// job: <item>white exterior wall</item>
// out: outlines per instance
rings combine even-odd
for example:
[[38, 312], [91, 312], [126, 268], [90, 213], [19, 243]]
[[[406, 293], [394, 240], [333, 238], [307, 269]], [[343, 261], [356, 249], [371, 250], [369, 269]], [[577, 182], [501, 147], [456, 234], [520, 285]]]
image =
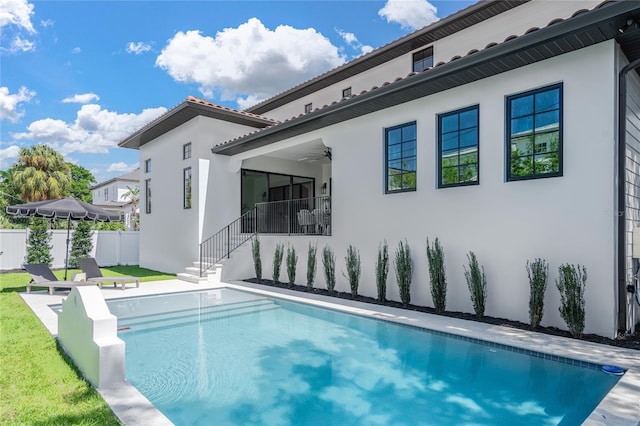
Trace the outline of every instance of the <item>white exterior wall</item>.
[[[566, 0], [553, 2], [553, 7], [549, 7], [549, 0], [534, 0], [437, 41], [433, 44], [434, 50], [434, 65], [440, 62], [448, 62], [455, 56], [464, 56], [473, 49], [482, 50], [490, 43], [500, 43], [510, 36], [515, 35], [520, 36], [533, 27], [543, 28], [554, 19], [571, 17], [576, 11], [583, 9], [591, 9], [600, 4], [602, 0]], [[392, 82], [399, 77], [405, 77], [413, 71], [412, 54], [429, 46], [425, 45], [411, 52], [335, 84], [272, 110], [263, 115], [280, 120], [296, 117], [304, 112], [304, 105], [312, 103], [314, 109], [323, 107], [341, 99], [343, 89], [351, 87], [353, 95], [376, 86], [380, 87], [384, 82]]]
[[[616, 333], [615, 270], [615, 215], [611, 214], [614, 198], [616, 70], [614, 42], [611, 41], [398, 106], [275, 144], [274, 148], [320, 138], [333, 150], [332, 246], [337, 256], [337, 290], [348, 291], [348, 284], [340, 272], [345, 270], [344, 258], [348, 244], [355, 245], [363, 256], [361, 294], [376, 297], [374, 267], [378, 245], [384, 239], [388, 240], [392, 259], [399, 240], [407, 239], [412, 249], [414, 264], [412, 303], [431, 306], [425, 250], [426, 239], [438, 237], [445, 249], [448, 284], [447, 310], [473, 312], [462, 266], [467, 264], [466, 254], [473, 250], [484, 267], [488, 282], [487, 315], [527, 321], [529, 286], [525, 266], [527, 260], [542, 257], [550, 262], [550, 275], [543, 324], [566, 328], [558, 313], [559, 297], [555, 284], [558, 267], [564, 263], [585, 265], [589, 274], [586, 292], [586, 332], [612, 336]], [[564, 177], [505, 183], [505, 96], [557, 83], [564, 82]], [[480, 185], [436, 190], [436, 114], [480, 104]], [[416, 192], [384, 195], [383, 128], [417, 121], [418, 187]], [[394, 272], [390, 270], [388, 298], [399, 300]]]
[[[229, 157], [215, 156], [209, 151], [214, 145], [253, 130], [253, 128], [200, 116], [140, 147], [140, 163], [144, 164], [145, 159], [151, 159], [151, 173], [141, 172], [141, 184], [140, 210], [141, 230], [151, 230], [140, 234], [140, 266], [171, 273], [181, 271], [199, 258], [198, 246], [201, 237], [206, 238], [239, 215], [239, 172], [230, 173]], [[183, 169], [191, 166], [192, 178], [192, 208], [183, 209]], [[152, 197], [152, 210], [150, 214], [146, 213], [145, 179], [151, 179]], [[192, 158], [183, 161], [183, 144], [192, 143]], [[237, 191], [237, 202], [233, 199]]]

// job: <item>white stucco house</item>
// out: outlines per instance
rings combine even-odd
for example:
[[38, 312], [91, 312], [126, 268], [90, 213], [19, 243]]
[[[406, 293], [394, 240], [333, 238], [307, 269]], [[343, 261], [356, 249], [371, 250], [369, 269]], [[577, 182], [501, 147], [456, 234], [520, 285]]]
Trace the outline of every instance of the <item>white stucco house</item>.
[[[191, 97], [122, 141], [120, 146], [139, 150], [141, 197], [140, 265], [174, 273], [201, 260], [204, 270], [224, 255], [223, 280], [254, 277], [249, 244], [240, 244], [256, 230], [261, 238], [264, 277], [270, 277], [274, 245], [279, 242], [295, 245], [300, 257], [297, 274], [304, 285], [308, 244], [328, 245], [337, 253], [337, 291], [350, 289], [342, 274], [347, 246], [354, 245], [362, 256], [361, 294], [376, 297], [374, 266], [380, 242], [388, 241], [392, 257], [400, 239], [409, 242], [414, 264], [412, 295], [413, 304], [432, 306], [425, 250], [426, 240], [440, 239], [445, 251], [448, 282], [447, 310], [473, 312], [463, 270], [471, 250], [485, 269], [488, 283], [487, 314], [527, 322], [529, 287], [525, 263], [539, 257], [550, 262], [550, 276], [542, 325], [565, 327], [558, 311], [560, 297], [554, 283], [561, 263], [579, 264], [587, 267], [586, 332], [609, 336], [632, 327], [633, 313], [627, 288], [636, 266], [632, 257], [632, 229], [640, 225], [640, 1], [481, 1], [241, 112]], [[387, 298], [399, 300], [395, 277], [390, 271]], [[314, 285], [325, 287], [321, 265]], [[162, 187], [161, 197], [151, 190]]]
[[[139, 168], [130, 172], [99, 183], [90, 188], [92, 193], [92, 204], [96, 205], [109, 211], [120, 214], [125, 218], [124, 223], [128, 230], [136, 230], [135, 217], [131, 200], [127, 195], [131, 188], [135, 190], [139, 188], [140, 176], [140, 169]], [[135, 206], [136, 213], [139, 213], [139, 206]]]

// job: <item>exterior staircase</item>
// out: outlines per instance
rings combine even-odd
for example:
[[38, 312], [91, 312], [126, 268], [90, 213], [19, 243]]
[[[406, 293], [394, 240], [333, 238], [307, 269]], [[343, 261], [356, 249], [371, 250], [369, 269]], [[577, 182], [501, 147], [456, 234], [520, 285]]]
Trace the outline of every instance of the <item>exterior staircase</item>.
[[177, 278], [183, 281], [199, 284], [212, 283], [219, 282], [222, 268], [222, 263], [216, 263], [212, 268], [208, 270], [200, 277], [200, 270], [201, 264], [199, 260], [193, 262], [192, 266], [185, 267], [185, 272], [177, 273]]

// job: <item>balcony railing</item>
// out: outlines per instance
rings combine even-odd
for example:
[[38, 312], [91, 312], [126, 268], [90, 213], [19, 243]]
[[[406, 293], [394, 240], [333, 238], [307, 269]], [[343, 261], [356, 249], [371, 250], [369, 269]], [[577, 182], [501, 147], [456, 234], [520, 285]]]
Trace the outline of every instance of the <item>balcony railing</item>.
[[315, 235], [331, 235], [331, 198], [327, 196], [319, 197], [261, 203], [257, 203], [255, 207], [255, 228], [258, 234]]

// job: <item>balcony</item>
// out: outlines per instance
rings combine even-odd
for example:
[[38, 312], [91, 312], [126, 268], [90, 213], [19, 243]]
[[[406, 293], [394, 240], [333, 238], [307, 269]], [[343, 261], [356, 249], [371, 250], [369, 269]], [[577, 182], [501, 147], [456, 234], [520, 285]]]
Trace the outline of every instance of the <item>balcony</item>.
[[248, 223], [249, 229], [253, 229], [260, 234], [308, 235], [331, 235], [331, 196], [323, 196], [313, 198], [257, 203]]

